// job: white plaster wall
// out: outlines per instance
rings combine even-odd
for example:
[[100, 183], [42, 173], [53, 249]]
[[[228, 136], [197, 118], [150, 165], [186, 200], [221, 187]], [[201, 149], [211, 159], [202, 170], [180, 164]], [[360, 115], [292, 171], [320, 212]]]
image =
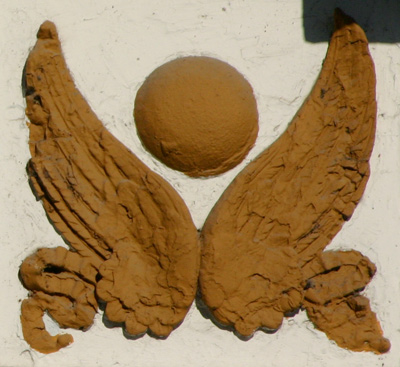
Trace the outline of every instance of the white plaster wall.
[[[311, 44], [303, 39], [302, 2], [298, 0], [97, 0], [65, 1], [43, 0], [0, 0], [0, 101], [1, 115], [0, 154], [0, 234], [2, 254], [0, 258], [0, 366], [144, 366], [305, 366], [309, 367], [368, 366], [400, 366], [400, 291], [399, 287], [400, 265], [400, 123], [400, 44], [373, 44], [369, 46], [376, 65], [377, 81], [378, 115], [377, 137], [371, 162], [372, 174], [364, 196], [354, 215], [331, 244], [330, 248], [355, 249], [368, 256], [377, 266], [378, 272], [365, 291], [392, 345], [391, 351], [385, 355], [352, 352], [339, 348], [313, 327], [303, 312], [285, 321], [277, 333], [269, 335], [259, 331], [250, 341], [242, 342], [230, 332], [221, 330], [200, 315], [194, 305], [183, 323], [167, 340], [155, 340], [146, 335], [137, 341], [125, 339], [120, 328], [107, 329], [101, 321], [101, 311], [97, 316], [93, 327], [87, 332], [68, 330], [76, 341], [56, 354], [44, 355], [29, 348], [23, 338], [19, 321], [20, 303], [27, 293], [18, 280], [18, 268], [23, 259], [37, 248], [60, 246], [62, 241], [47, 220], [41, 203], [36, 202], [28, 184], [25, 166], [29, 158], [23, 100], [20, 85], [22, 69], [30, 48], [34, 45], [37, 28], [47, 18], [57, 24], [67, 62], [78, 86], [106, 126], [149, 166], [167, 179], [183, 197], [190, 209], [196, 225], [200, 227], [213, 205], [230, 181], [249, 161], [280, 136], [313, 86], [327, 49], [327, 43]], [[260, 131], [256, 145], [247, 158], [239, 167], [219, 177], [207, 179], [191, 179], [169, 169], [153, 159], [142, 147], [136, 135], [132, 114], [135, 94], [145, 77], [157, 66], [176, 57], [193, 54], [213, 56], [228, 62], [244, 74], [253, 86], [257, 98], [260, 117]]]

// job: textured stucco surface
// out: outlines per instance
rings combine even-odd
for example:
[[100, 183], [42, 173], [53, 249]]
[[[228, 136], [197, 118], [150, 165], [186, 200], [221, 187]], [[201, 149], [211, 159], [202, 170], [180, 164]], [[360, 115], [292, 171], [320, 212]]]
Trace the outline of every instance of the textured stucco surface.
[[[397, 366], [400, 359], [399, 275], [400, 171], [400, 87], [400, 44], [369, 44], [376, 68], [378, 113], [376, 142], [371, 160], [371, 176], [364, 195], [352, 218], [334, 240], [328, 249], [354, 249], [366, 255], [379, 268], [376, 275], [365, 291], [392, 346], [391, 351], [383, 356], [351, 352], [339, 348], [313, 327], [303, 312], [285, 321], [278, 332], [271, 335], [259, 332], [249, 341], [243, 342], [231, 333], [220, 329], [202, 316], [194, 304], [180, 327], [166, 340], [158, 340], [145, 336], [137, 341], [124, 338], [121, 328], [109, 329], [102, 323], [102, 313], [98, 314], [92, 328], [85, 333], [71, 330], [75, 341], [71, 346], [55, 354], [43, 355], [30, 349], [23, 339], [19, 320], [20, 302], [28, 294], [18, 280], [18, 268], [24, 258], [40, 247], [56, 247], [63, 242], [48, 222], [41, 204], [36, 201], [29, 187], [25, 167], [29, 157], [28, 134], [20, 85], [22, 69], [30, 48], [34, 46], [36, 30], [46, 18], [55, 22], [58, 28], [67, 62], [77, 85], [104, 124], [147, 165], [166, 178], [182, 196], [188, 205], [196, 225], [200, 228], [208, 213], [227, 185], [246, 164], [280, 136], [312, 88], [326, 52], [327, 43], [308, 44], [303, 37], [302, 1], [242, 1], [176, 0], [167, 2], [155, 1], [109, 1], [65, 2], [17, 0], [13, 2], [1, 1], [2, 8], [0, 25], [1, 69], [0, 78], [1, 92], [2, 131], [0, 135], [1, 207], [0, 235], [2, 248], [0, 263], [0, 307], [0, 366], [149, 366], [244, 366], [286, 366], [294, 363], [298, 366]], [[158, 66], [177, 56], [202, 55], [216, 57], [229, 63], [243, 73], [254, 89], [260, 115], [260, 132], [255, 147], [238, 167], [218, 177], [206, 179], [192, 179], [165, 167], [144, 150], [137, 136], [132, 119], [134, 97], [144, 78]]]

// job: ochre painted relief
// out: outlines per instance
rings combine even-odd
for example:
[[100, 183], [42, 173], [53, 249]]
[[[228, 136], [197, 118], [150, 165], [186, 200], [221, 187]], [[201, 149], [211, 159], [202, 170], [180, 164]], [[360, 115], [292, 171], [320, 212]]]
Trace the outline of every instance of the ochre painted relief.
[[[21, 318], [25, 340], [34, 348], [44, 353], [54, 352], [73, 342], [70, 334], [52, 336], [46, 331], [42, 317], [46, 311], [61, 327], [86, 330], [92, 323], [100, 302], [105, 302], [105, 316], [110, 322], [123, 326], [128, 334], [138, 336], [146, 333], [163, 338], [168, 336], [183, 320], [196, 295], [199, 281], [199, 297], [215, 324], [232, 329], [242, 339], [249, 339], [256, 330], [277, 331], [284, 317], [292, 317], [302, 307], [314, 325], [341, 347], [356, 351], [388, 352], [390, 346], [367, 299], [359, 293], [370, 281], [377, 269], [369, 259], [356, 251], [323, 251], [352, 214], [364, 191], [369, 175], [369, 160], [374, 142], [376, 118], [375, 73], [364, 31], [350, 18], [337, 9], [335, 16], [335, 28], [321, 73], [311, 93], [282, 136], [241, 172], [226, 190], [209, 215], [199, 236], [185, 203], [167, 182], [148, 168], [104, 127], [75, 86], [64, 60], [55, 26], [47, 21], [40, 28], [36, 45], [29, 55], [24, 72], [23, 83], [29, 121], [31, 159], [28, 164], [29, 180], [34, 193], [42, 202], [48, 217], [70, 248], [41, 249], [22, 262], [20, 274], [23, 285], [32, 292], [23, 303]], [[176, 60], [157, 69], [139, 90], [135, 106], [135, 117], [143, 144], [162, 162], [191, 176], [204, 176], [222, 173], [238, 164], [252, 147], [258, 130], [257, 110], [251, 86], [234, 68], [218, 60], [194, 57]], [[198, 130], [184, 124], [185, 118], [195, 119]], [[218, 137], [210, 150], [204, 149], [214, 134]], [[181, 92], [188, 97], [186, 104], [178, 104]], [[209, 120], [210, 113], [216, 109], [217, 121]]]

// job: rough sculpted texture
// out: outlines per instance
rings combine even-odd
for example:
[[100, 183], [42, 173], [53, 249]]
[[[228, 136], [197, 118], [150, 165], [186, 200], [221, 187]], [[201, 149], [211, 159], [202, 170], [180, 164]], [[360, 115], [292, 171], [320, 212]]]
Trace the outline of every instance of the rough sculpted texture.
[[138, 134], [145, 147], [163, 163], [190, 176], [205, 176], [216, 175], [231, 169], [241, 162], [254, 144], [258, 131], [258, 115], [256, 102], [252, 88], [245, 78], [233, 67], [219, 60], [208, 57], [196, 57], [192, 56], [179, 58], [162, 65], [150, 74], [137, 93], [134, 113]]
[[51, 22], [45, 22], [40, 28], [36, 45], [29, 55], [24, 71], [23, 85], [27, 106], [26, 113], [29, 119], [31, 159], [28, 164], [28, 172], [31, 186], [38, 199], [42, 201], [47, 215], [69, 246], [70, 250], [61, 247], [39, 250], [24, 261], [20, 269], [20, 276], [25, 287], [31, 291], [30, 297], [23, 302], [21, 317], [24, 337], [32, 347], [44, 353], [53, 352], [73, 341], [70, 335], [51, 336], [45, 329], [42, 316], [45, 311], [63, 327], [86, 329], [91, 325], [98, 306], [98, 299], [106, 302], [105, 315], [112, 322], [123, 324], [129, 334], [138, 335], [147, 331], [164, 338], [182, 321], [196, 294], [199, 260], [198, 236], [187, 207], [172, 187], [143, 164], [124, 146], [105, 129], [75, 86], [66, 66], [55, 27]]
[[357, 293], [369, 282], [375, 271], [374, 265], [365, 257], [355, 251], [339, 252], [322, 252], [351, 216], [364, 191], [369, 174], [369, 160], [373, 145], [376, 119], [375, 84], [374, 66], [368, 50], [368, 44], [364, 32], [353, 20], [337, 10], [335, 16], [335, 28], [321, 73], [311, 93], [283, 135], [240, 173], [224, 193], [209, 215], [202, 232], [202, 257], [200, 275], [200, 284], [203, 300], [217, 322], [231, 327], [244, 337], [249, 337], [259, 328], [276, 330], [281, 324], [283, 318], [303, 306], [316, 326], [343, 347], [355, 350], [370, 350], [380, 354], [390, 349], [390, 342], [382, 336], [382, 330], [366, 299]]
[[[356, 251], [323, 251], [352, 214], [363, 193], [369, 174], [369, 160], [375, 136], [376, 113], [374, 68], [364, 31], [338, 9], [335, 16], [335, 28], [321, 73], [310, 95], [287, 129], [277, 141], [243, 170], [226, 190], [208, 217], [201, 233], [202, 248], [201, 267], [197, 233], [185, 204], [176, 192], [160, 177], [152, 172], [105, 129], [74, 85], [65, 63], [54, 24], [46, 21], [40, 28], [36, 45], [28, 57], [23, 78], [29, 121], [31, 159], [28, 164], [29, 179], [34, 193], [43, 203], [47, 215], [70, 248], [39, 249], [22, 263], [19, 273], [24, 286], [31, 291], [29, 298], [22, 303], [21, 318], [24, 337], [32, 347], [44, 353], [51, 353], [71, 343], [73, 338], [68, 334], [52, 336], [46, 331], [42, 316], [46, 312], [64, 328], [87, 329], [92, 323], [100, 301], [105, 301], [105, 316], [111, 322], [123, 325], [129, 334], [140, 335], [147, 331], [164, 338], [182, 321], [195, 296], [199, 269], [201, 296], [215, 322], [233, 329], [244, 338], [249, 338], [257, 329], [278, 330], [285, 316], [293, 315], [299, 308], [304, 308], [314, 325], [340, 346], [356, 351], [387, 352], [390, 346], [368, 301], [360, 292], [370, 281], [377, 270], [369, 259]], [[208, 167], [202, 172], [217, 173]], [[184, 172], [195, 175], [196, 168]], [[167, 108], [160, 116], [173, 112]]]

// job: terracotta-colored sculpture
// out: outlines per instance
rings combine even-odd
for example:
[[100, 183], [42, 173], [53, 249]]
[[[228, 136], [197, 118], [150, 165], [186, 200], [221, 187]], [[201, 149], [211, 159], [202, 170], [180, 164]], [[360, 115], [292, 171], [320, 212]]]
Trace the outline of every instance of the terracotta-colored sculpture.
[[183, 57], [169, 62], [156, 69], [146, 80], [137, 93], [134, 113], [138, 134], [146, 148], [166, 165], [195, 177], [215, 175], [225, 172], [240, 163], [254, 144], [258, 130], [258, 116], [256, 103], [251, 86], [241, 74], [231, 66], [219, 60], [208, 57]]
[[23, 262], [20, 272], [23, 283], [33, 293], [23, 302], [21, 319], [25, 338], [33, 348], [45, 353], [53, 352], [70, 343], [73, 339], [67, 335], [51, 337], [45, 329], [41, 317], [45, 310], [63, 327], [85, 329], [90, 326], [97, 309], [97, 298], [107, 302], [105, 313], [110, 321], [123, 324], [129, 334], [138, 335], [148, 331], [164, 338], [182, 321], [195, 296], [199, 264], [198, 236], [189, 212], [183, 201], [169, 184], [150, 170], [105, 129], [75, 86], [65, 64], [55, 26], [47, 21], [40, 28], [36, 45], [29, 55], [24, 72], [24, 86], [27, 104], [26, 112], [29, 119], [31, 160], [28, 165], [29, 179], [34, 192], [43, 203], [46, 212], [54, 226], [71, 248], [41, 249]]
[[[247, 339], [258, 329], [277, 330], [283, 319], [303, 307], [314, 324], [340, 346], [356, 351], [387, 352], [390, 347], [367, 300], [360, 292], [377, 270], [367, 257], [356, 251], [323, 251], [352, 214], [363, 193], [369, 174], [369, 160], [374, 140], [376, 113], [374, 68], [364, 31], [351, 19], [338, 10], [335, 16], [336, 26], [320, 76], [310, 95], [284, 134], [238, 175], [212, 210], [203, 228], [200, 279], [201, 297], [217, 323], [228, 326]], [[39, 30], [37, 43], [29, 56], [24, 73], [24, 87], [29, 121], [31, 159], [28, 165], [29, 179], [34, 192], [42, 202], [49, 218], [71, 248], [40, 249], [24, 261], [20, 270], [21, 279], [31, 294], [23, 303], [21, 318], [24, 337], [32, 347], [44, 353], [54, 352], [72, 342], [69, 334], [52, 337], [45, 329], [42, 317], [46, 311], [63, 327], [86, 329], [91, 325], [100, 300], [106, 302], [105, 315], [111, 321], [123, 325], [129, 334], [139, 335], [147, 331], [164, 338], [182, 321], [196, 294], [200, 257], [197, 233], [185, 204], [172, 187], [151, 171], [106, 130], [75, 87], [64, 60], [55, 27], [46, 21]]]
[[202, 297], [217, 322], [230, 326], [243, 337], [250, 337], [258, 329], [276, 330], [280, 327], [283, 317], [303, 307], [316, 326], [343, 347], [355, 350], [369, 350], [379, 353], [387, 352], [391, 344], [384, 337], [374, 313], [370, 310], [368, 300], [357, 293], [368, 283], [375, 272], [375, 266], [365, 257], [355, 251], [322, 252], [352, 214], [363, 193], [369, 174], [368, 161], [373, 147], [376, 117], [374, 65], [368, 51], [368, 44], [364, 32], [354, 21], [337, 10], [335, 17], [335, 29], [321, 73], [310, 95], [284, 134], [270, 147], [243, 170], [226, 190], [206, 220], [202, 233], [202, 256], [200, 278]]

